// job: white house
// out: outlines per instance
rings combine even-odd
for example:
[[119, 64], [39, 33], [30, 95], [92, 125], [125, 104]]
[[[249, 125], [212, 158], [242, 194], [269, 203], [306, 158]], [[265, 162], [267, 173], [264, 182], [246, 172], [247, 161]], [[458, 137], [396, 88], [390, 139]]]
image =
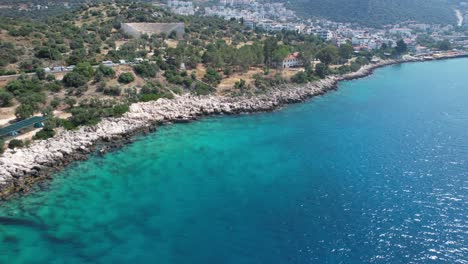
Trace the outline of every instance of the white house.
[[295, 52], [289, 55], [284, 59], [282, 64], [283, 68], [287, 68], [298, 67], [302, 65], [302, 62], [300, 58], [299, 57], [299, 52]]
[[330, 41], [333, 37], [333, 32], [329, 30], [321, 30], [317, 32], [317, 35], [321, 38], [327, 41]]

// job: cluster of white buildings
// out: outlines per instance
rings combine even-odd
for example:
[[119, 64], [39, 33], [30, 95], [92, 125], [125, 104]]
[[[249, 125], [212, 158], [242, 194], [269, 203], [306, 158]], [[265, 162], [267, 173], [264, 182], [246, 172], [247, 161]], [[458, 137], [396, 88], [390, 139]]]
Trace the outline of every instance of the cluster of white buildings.
[[[359, 26], [348, 23], [339, 23], [323, 19], [315, 20], [310, 19], [306, 21], [299, 19], [292, 10], [288, 10], [283, 3], [277, 3], [273, 2], [267, 3], [254, 0], [220, 0], [218, 4], [212, 6], [206, 7], [202, 10], [206, 16], [215, 16], [222, 17], [227, 20], [233, 19], [242, 20], [245, 26], [253, 29], [260, 28], [270, 32], [285, 31], [294, 31], [305, 34], [309, 34], [318, 36], [326, 41], [330, 41], [338, 46], [344, 43], [350, 43], [354, 46], [355, 50], [361, 50], [363, 49], [372, 50], [381, 48], [383, 44], [393, 47], [399, 39], [403, 39], [410, 49], [415, 53], [422, 53], [427, 52], [427, 47], [417, 46], [417, 37], [423, 35], [427, 35], [436, 41], [449, 40], [454, 44], [467, 47], [468, 49], [468, 39], [463, 32], [455, 32], [453, 25], [432, 25], [409, 21], [393, 25], [388, 25], [381, 29], [369, 28]], [[175, 0], [169, 0], [168, 6], [173, 13], [192, 15], [198, 10], [191, 2]], [[465, 17], [465, 24], [468, 29], [468, 17]]]
[[184, 1], [173, 0], [169, 0], [167, 4], [167, 5], [171, 12], [180, 15], [194, 15], [196, 11], [196, 9], [192, 2]]
[[284, 5], [284, 3], [260, 3], [253, 0], [220, 0], [219, 5], [209, 7], [205, 7], [204, 12], [205, 16], [217, 16], [222, 17], [228, 20], [232, 18], [239, 19], [250, 20], [256, 23], [266, 19], [278, 21], [286, 21], [297, 18], [292, 10], [287, 9]]

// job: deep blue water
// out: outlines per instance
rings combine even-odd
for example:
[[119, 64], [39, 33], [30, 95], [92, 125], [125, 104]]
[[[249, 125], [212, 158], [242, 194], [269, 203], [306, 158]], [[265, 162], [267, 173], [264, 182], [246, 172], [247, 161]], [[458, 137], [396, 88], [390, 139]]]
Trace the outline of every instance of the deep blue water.
[[230, 263], [468, 263], [468, 58], [444, 61], [398, 65], [377, 70], [373, 76], [364, 79], [341, 83], [338, 90], [305, 103], [291, 106], [276, 112], [232, 117], [215, 117], [192, 123], [166, 126], [119, 151], [76, 164], [56, 175], [52, 181], [39, 187], [33, 193], [15, 198], [0, 205], [0, 221], [0, 263]]

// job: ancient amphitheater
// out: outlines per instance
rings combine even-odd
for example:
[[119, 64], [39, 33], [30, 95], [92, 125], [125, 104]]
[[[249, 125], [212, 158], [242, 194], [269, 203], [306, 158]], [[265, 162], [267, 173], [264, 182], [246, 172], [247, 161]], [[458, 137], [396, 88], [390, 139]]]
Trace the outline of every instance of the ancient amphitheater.
[[177, 38], [183, 38], [185, 31], [185, 27], [184, 23], [122, 23], [121, 27], [124, 32], [138, 39], [141, 35], [145, 34], [149, 35], [158, 34], [164, 33], [168, 35], [175, 31]]

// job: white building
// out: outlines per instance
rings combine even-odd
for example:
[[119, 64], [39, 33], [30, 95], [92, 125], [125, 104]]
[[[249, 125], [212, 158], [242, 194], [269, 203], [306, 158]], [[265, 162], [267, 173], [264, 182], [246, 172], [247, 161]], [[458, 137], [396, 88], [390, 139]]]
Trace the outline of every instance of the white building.
[[407, 36], [411, 36], [412, 32], [412, 30], [408, 28], [393, 28], [389, 30], [389, 33], [395, 35]]
[[297, 52], [295, 52], [289, 55], [284, 59], [282, 64], [283, 68], [287, 68], [298, 67], [302, 65], [302, 62], [300, 58], [299, 57], [299, 53]]
[[329, 30], [321, 30], [317, 32], [317, 35], [321, 38], [327, 41], [331, 41], [329, 40], [333, 39], [333, 32]]

